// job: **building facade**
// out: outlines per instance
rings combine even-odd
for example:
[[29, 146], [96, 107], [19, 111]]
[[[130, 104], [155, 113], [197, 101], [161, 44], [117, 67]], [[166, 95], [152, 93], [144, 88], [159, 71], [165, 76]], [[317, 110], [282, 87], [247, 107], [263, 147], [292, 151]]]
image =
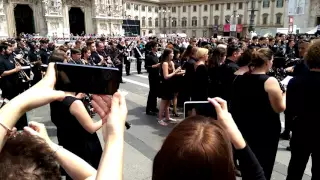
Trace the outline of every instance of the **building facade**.
[[[191, 37], [208, 37], [218, 35], [223, 35], [227, 36], [232, 35], [243, 36], [248, 33], [248, 27], [250, 23], [252, 11], [257, 34], [264, 34], [268, 32], [272, 29], [287, 27], [288, 16], [287, 13], [287, 6], [288, 0], [178, 0], [70, 0], [0, 0], [0, 37], [13, 37], [22, 32], [31, 32], [40, 34], [42, 36], [50, 36], [55, 35], [61, 37], [71, 34], [95, 34], [116, 35], [123, 34], [123, 23], [129, 22], [129, 20], [139, 20], [140, 24], [139, 31], [141, 36], [150, 35], [180, 33], [184, 33]], [[320, 0], [307, 0], [309, 6], [305, 8], [306, 19], [300, 21], [307, 26], [314, 26], [320, 19]]]
[[74, 33], [81, 34], [81, 32], [88, 34], [94, 34], [117, 35], [122, 31], [123, 11], [123, 4], [122, 0], [0, 0], [0, 36], [5, 37], [13, 37], [22, 32], [26, 28], [22, 26], [31, 26], [28, 30], [41, 35], [42, 36], [50, 36], [55, 35], [60, 37], [65, 36], [69, 36], [70, 33]]
[[[303, 0], [301, 1], [295, 0], [301, 3], [299, 4], [300, 3], [295, 4], [295, 7], [298, 8], [302, 7], [300, 12], [294, 15], [293, 16], [293, 20], [295, 26], [296, 24], [296, 28], [299, 29], [299, 32], [306, 32], [312, 28], [316, 27], [319, 23], [320, 25], [320, 1], [318, 0]], [[285, 16], [285, 27], [288, 27], [289, 25], [289, 16]], [[287, 11], [286, 14], [289, 14]]]
[[268, 32], [268, 29], [284, 27], [284, 13], [287, 6], [285, 0], [256, 0], [252, 1], [242, 0], [229, 0], [223, 1], [219, 0], [215, 1], [193, 0], [188, 1], [176, 0], [159, 0], [158, 2], [152, 1], [148, 2], [144, 1], [126, 1], [126, 11], [133, 15], [130, 18], [140, 19], [142, 35], [150, 33], [159, 33], [163, 34], [180, 33], [184, 33], [192, 37], [207, 37], [217, 35], [223, 35], [227, 36], [232, 35], [242, 36], [248, 33], [248, 28], [251, 16], [251, 10], [253, 7], [254, 13], [254, 22], [257, 32], [261, 34]]

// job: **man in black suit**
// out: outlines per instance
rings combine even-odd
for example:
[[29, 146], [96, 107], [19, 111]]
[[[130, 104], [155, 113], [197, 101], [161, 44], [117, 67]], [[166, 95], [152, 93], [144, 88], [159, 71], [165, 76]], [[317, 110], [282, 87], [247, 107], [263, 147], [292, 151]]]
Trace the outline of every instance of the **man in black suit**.
[[151, 41], [150, 44], [151, 52], [146, 55], [146, 59], [145, 61], [147, 70], [149, 74], [148, 76], [149, 82], [149, 93], [148, 97], [146, 110], [146, 114], [151, 115], [156, 115], [157, 111], [158, 113], [157, 104], [158, 90], [160, 82], [160, 78], [159, 73], [160, 65], [159, 60], [156, 53], [157, 53], [157, 44], [155, 41]]

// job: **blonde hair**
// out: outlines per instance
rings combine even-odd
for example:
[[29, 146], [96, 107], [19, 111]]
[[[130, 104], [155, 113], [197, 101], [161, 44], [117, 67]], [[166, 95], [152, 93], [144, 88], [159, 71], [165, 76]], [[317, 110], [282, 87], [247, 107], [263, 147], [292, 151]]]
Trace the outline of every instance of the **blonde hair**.
[[197, 52], [196, 53], [196, 58], [198, 59], [202, 58], [206, 55], [208, 55], [208, 51], [209, 53], [208, 49], [204, 48], [198, 48]]

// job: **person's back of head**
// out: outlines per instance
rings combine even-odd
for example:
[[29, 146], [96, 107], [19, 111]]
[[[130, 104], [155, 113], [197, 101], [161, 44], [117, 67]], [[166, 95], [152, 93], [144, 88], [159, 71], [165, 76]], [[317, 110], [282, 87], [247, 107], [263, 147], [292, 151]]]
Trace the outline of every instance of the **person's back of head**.
[[49, 58], [49, 62], [58, 62], [62, 63], [68, 58], [65, 51], [58, 49], [60, 50], [55, 50]]
[[269, 69], [272, 67], [268, 67], [272, 65], [273, 55], [273, 53], [271, 49], [267, 48], [260, 48], [262, 49], [252, 51], [251, 62], [249, 63], [249, 67], [254, 68], [258, 68], [267, 67], [265, 68]]
[[247, 66], [251, 63], [252, 53], [252, 52], [256, 50], [252, 49], [246, 49], [239, 58], [238, 62], [237, 63], [239, 67], [242, 67]]
[[221, 180], [235, 180], [234, 168], [231, 144], [228, 136], [218, 121], [202, 116], [193, 116], [186, 119], [176, 126], [168, 136], [164, 142], [160, 150], [155, 157], [153, 165], [153, 180], [175, 180], [179, 179], [188, 180], [210, 180], [214, 179]]
[[22, 132], [10, 136], [7, 141], [0, 154], [0, 179], [11, 180], [36, 180], [34, 179], [43, 180], [49, 179], [52, 180], [60, 180], [61, 178], [58, 164], [54, 156], [53, 157], [54, 152], [50, 148], [44, 140], [26, 133]]
[[305, 58], [306, 63], [310, 69], [320, 69], [320, 40], [314, 40], [314, 41], [308, 49], [308, 50], [304, 58]]

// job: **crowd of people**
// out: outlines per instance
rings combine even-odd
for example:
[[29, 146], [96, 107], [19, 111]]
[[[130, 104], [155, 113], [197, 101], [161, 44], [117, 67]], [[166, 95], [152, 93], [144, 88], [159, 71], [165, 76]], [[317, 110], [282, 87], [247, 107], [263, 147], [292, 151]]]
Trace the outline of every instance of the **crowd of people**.
[[[158, 124], [165, 126], [170, 122], [177, 122], [171, 115], [169, 106], [173, 106], [172, 116], [179, 117], [177, 107], [188, 101], [209, 101], [214, 106], [217, 113], [217, 120], [208, 117], [198, 116], [189, 117], [176, 125], [165, 140], [154, 160], [152, 175], [153, 180], [188, 179], [218, 179], [235, 180], [237, 175], [241, 175], [243, 180], [270, 180], [278, 147], [279, 138], [290, 139], [291, 160], [288, 169], [288, 180], [302, 179], [305, 167], [311, 153], [313, 159], [312, 178], [317, 180], [317, 148], [314, 144], [316, 136], [315, 131], [317, 124], [317, 109], [315, 104], [320, 97], [317, 92], [320, 88], [318, 84], [320, 63], [320, 41], [302, 36], [296, 37], [277, 33], [276, 37], [254, 37], [250, 40], [231, 38], [225, 41], [218, 41], [214, 38], [189, 38], [175, 39], [170, 41], [154, 38], [148, 40], [140, 39], [131, 42], [121, 39], [116, 41], [103, 38], [96, 40], [76, 41], [74, 46], [67, 42], [59, 48], [45, 40], [38, 42], [29, 41], [23, 38], [18, 38], [14, 41], [0, 42], [0, 66], [2, 98], [10, 100], [0, 110], [0, 179], [59, 179], [62, 174], [68, 179], [122, 179], [124, 131], [124, 124], [127, 114], [125, 97], [119, 91], [112, 96], [90, 95], [85, 93], [65, 92], [54, 90], [56, 79], [54, 63], [59, 62], [95, 66], [117, 67], [122, 75], [123, 63], [127, 75], [130, 76], [130, 54], [136, 57], [138, 74], [142, 73], [141, 68], [142, 60], [145, 59], [145, 67], [148, 72], [150, 90], [145, 114], [158, 116]], [[49, 103], [51, 119], [57, 128], [58, 145], [52, 142], [46, 132], [44, 125], [36, 122], [28, 122], [25, 113], [30, 110]], [[294, 76], [287, 87], [281, 86], [281, 74]], [[286, 111], [286, 130], [281, 134], [280, 113]], [[102, 148], [96, 133], [102, 127], [105, 144]], [[100, 117], [100, 121], [93, 121], [94, 112]], [[161, 98], [158, 110], [157, 98]], [[29, 65], [31, 69], [21, 68]]]

